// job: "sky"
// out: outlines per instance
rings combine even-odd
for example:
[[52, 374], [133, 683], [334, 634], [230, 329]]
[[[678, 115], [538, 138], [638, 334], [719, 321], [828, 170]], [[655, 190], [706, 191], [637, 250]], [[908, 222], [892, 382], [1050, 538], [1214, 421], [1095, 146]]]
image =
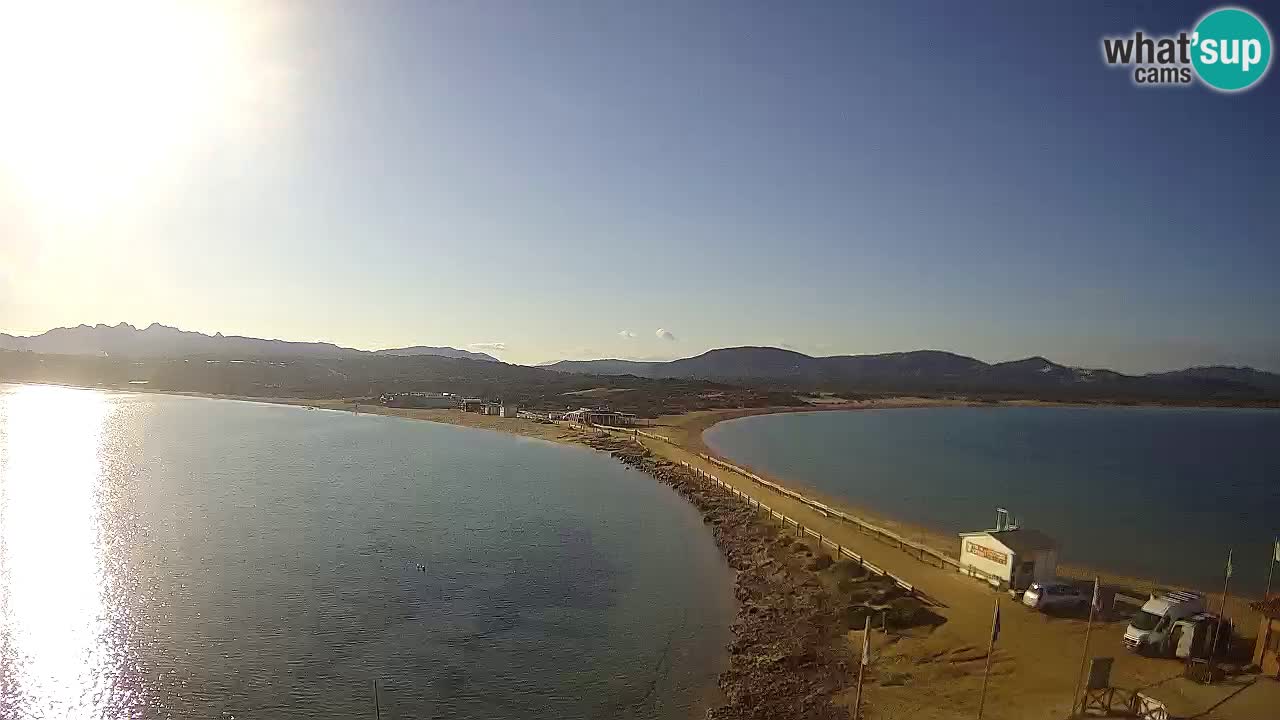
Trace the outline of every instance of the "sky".
[[[34, 3], [0, 0], [0, 254], [0, 332], [35, 334], [56, 326], [119, 322], [376, 348], [424, 344], [476, 349], [519, 363], [594, 357], [675, 358], [729, 345], [774, 345], [817, 355], [944, 349], [995, 361], [1042, 355], [1066, 364], [1143, 372], [1206, 364], [1245, 364], [1280, 372], [1280, 80], [1274, 70], [1249, 92], [1223, 95], [1202, 87], [1135, 88], [1127, 71], [1103, 65], [1102, 36], [1187, 31], [1214, 3], [697, 2], [215, 2]], [[1280, 12], [1256, 5], [1274, 35]]]

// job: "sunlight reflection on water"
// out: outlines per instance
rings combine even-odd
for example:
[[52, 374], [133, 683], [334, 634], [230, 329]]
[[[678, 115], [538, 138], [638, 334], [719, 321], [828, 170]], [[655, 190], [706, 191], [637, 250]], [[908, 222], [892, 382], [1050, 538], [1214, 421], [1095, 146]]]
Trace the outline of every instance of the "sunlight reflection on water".
[[[687, 717], [715, 681], [732, 611], [728, 571], [695, 510], [673, 492], [593, 452], [430, 423], [218, 400], [35, 386], [0, 385], [0, 720], [372, 717], [369, 684], [379, 678], [382, 716], [456, 718], [605, 717], [659, 720]], [[654, 680], [655, 658], [667, 656]]]
[[100, 541], [101, 443], [110, 408], [101, 392], [55, 387], [22, 386], [0, 395], [0, 560], [0, 716], [73, 717], [98, 714], [91, 710], [108, 690], [110, 641], [103, 609], [103, 595], [107, 582]]

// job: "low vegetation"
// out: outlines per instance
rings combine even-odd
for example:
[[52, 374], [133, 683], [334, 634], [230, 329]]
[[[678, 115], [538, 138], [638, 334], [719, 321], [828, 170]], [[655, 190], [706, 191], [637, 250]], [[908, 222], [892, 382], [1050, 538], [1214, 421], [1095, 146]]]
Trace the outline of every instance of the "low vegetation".
[[790, 392], [687, 379], [657, 379], [573, 374], [497, 362], [429, 356], [384, 356], [371, 354], [321, 359], [296, 358], [203, 356], [172, 359], [49, 355], [21, 352], [0, 352], [0, 381], [51, 383], [235, 396], [320, 399], [345, 398], [373, 400], [384, 393], [445, 392], [513, 402], [534, 410], [560, 410], [598, 404], [646, 417], [708, 409], [798, 405], [802, 403]]

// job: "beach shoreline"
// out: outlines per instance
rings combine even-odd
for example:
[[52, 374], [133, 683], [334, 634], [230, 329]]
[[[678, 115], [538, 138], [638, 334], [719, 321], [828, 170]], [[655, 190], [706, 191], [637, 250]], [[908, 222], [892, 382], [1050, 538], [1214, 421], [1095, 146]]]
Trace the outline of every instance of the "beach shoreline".
[[[378, 413], [605, 448], [593, 440], [634, 443], [656, 459], [716, 474], [745, 495], [767, 503], [913, 584], [923, 597], [935, 601], [943, 623], [936, 627], [887, 633], [872, 642], [880, 645], [874, 670], [869, 674], [864, 699], [876, 718], [957, 718], [970, 716], [976, 691], [982, 683], [979, 660], [989, 631], [992, 600], [1011, 605], [1002, 623], [1007, 629], [992, 665], [1003, 681], [989, 691], [1004, 710], [991, 712], [993, 717], [1021, 717], [1030, 712], [1066, 716], [1085, 628], [1084, 618], [1051, 616], [1021, 608], [1017, 601], [953, 570], [923, 563], [914, 554], [853, 531], [850, 526], [699, 457], [719, 457], [703, 441], [701, 432], [724, 420], [771, 413], [952, 406], [997, 406], [989, 403], [909, 398], [898, 398], [806, 408], [759, 408], [707, 411], [660, 419], [641, 431], [669, 438], [663, 441], [640, 437], [625, 430], [610, 430], [605, 438], [569, 431], [565, 426], [522, 419], [504, 419], [453, 410], [378, 409]], [[1267, 690], [1232, 700], [1233, 708], [1225, 709], [1227, 685], [1208, 688], [1178, 677], [1177, 662], [1142, 657], [1123, 648], [1122, 636], [1131, 611], [1111, 607], [1113, 592], [1144, 593], [1171, 586], [1147, 580], [1063, 565], [1060, 574], [1086, 581], [1100, 577], [1107, 610], [1095, 621], [1091, 655], [1114, 657], [1113, 683], [1118, 687], [1147, 688], [1173, 712], [1191, 717], [1217, 706], [1213, 718], [1252, 718], [1275, 697]], [[833, 508], [849, 512], [911, 538], [922, 535], [927, 545], [955, 558], [958, 541], [950, 534], [921, 528], [855, 507], [845, 499], [827, 498]], [[1258, 626], [1248, 598], [1232, 597], [1227, 608], [1246, 642]], [[856, 656], [863, 633], [847, 628], [840, 636], [846, 658]], [[782, 487], [801, 492], [811, 490], [788, 478], [776, 478]], [[832, 699], [837, 706], [851, 703], [852, 691], [847, 688]], [[1022, 402], [998, 404], [1018, 407], [1063, 404]], [[347, 401], [322, 404], [337, 409], [351, 409]], [[1216, 607], [1220, 596], [1207, 592], [1209, 606]], [[731, 648], [730, 663], [746, 656]], [[719, 524], [708, 518], [709, 529], [718, 534]]]
[[[909, 395], [858, 401], [827, 401], [805, 406], [775, 406], [697, 411], [680, 415], [660, 416], [644, 430], [668, 436], [673, 444], [696, 454], [700, 453], [741, 467], [782, 486], [920, 543], [955, 560], [957, 542], [954, 533], [905, 521], [860, 505], [850, 499], [825, 493], [793, 478], [780, 477], [725, 456], [706, 444], [703, 436], [706, 431], [723, 422], [762, 415], [889, 409], [908, 409], [951, 407], [1071, 407], [1102, 408], [1116, 405], [1029, 400], [1014, 400], [991, 402], [954, 398], [928, 398]], [[49, 383], [13, 383], [128, 393], [164, 395], [307, 407], [333, 411], [352, 411], [358, 404], [358, 412], [446, 424], [568, 444], [585, 445], [584, 437], [576, 433], [567, 433], [562, 425], [541, 423], [523, 418], [502, 418], [452, 409], [397, 408], [358, 402], [349, 398], [325, 399], [228, 395], [151, 389], [143, 387], [102, 387]], [[1059, 564], [1060, 573], [1067, 578], [1082, 580], [1097, 577], [1103, 582], [1146, 592], [1173, 589], [1184, 589], [1220, 595], [1220, 588], [1193, 587], [1076, 564]], [[1247, 604], [1259, 598], [1233, 595], [1235, 609], [1246, 614], [1252, 613]], [[1168, 407], [1160, 404], [1145, 404], [1140, 407]]]
[[[989, 402], [955, 398], [932, 398], [901, 396], [857, 401], [822, 402], [807, 406], [775, 406], [697, 411], [680, 415], [659, 416], [645, 430], [668, 436], [673, 444], [695, 454], [704, 454], [739, 466], [773, 482], [921, 544], [953, 559], [958, 559], [958, 541], [952, 532], [908, 522], [860, 505], [850, 499], [825, 493], [793, 478], [777, 476], [743, 464], [718, 452], [706, 444], [703, 436], [706, 431], [723, 422], [762, 415], [894, 409], [903, 410], [946, 407], [1073, 407], [1094, 408], [1117, 407], [1112, 405], [1030, 400], [1016, 400]], [[585, 438], [578, 433], [566, 433], [562, 425], [541, 423], [523, 418], [502, 418], [452, 409], [393, 408], [374, 404], [359, 404], [359, 412], [447, 424], [583, 446]], [[1103, 584], [1145, 594], [1176, 589], [1200, 591], [1214, 604], [1221, 598], [1221, 588], [1193, 587], [1079, 564], [1061, 563], [1058, 572], [1063, 578], [1084, 582], [1097, 577]], [[313, 407], [326, 410], [351, 411], [356, 404], [352, 399], [267, 398], [158, 391], [128, 388], [123, 391]], [[1249, 604], [1259, 598], [1233, 593], [1228, 598], [1228, 613], [1236, 617], [1245, 617], [1254, 625], [1254, 614]], [[1166, 407], [1157, 403], [1140, 407]]]
[[[929, 549], [958, 560], [958, 539], [955, 533], [906, 521], [861, 505], [852, 499], [824, 492], [793, 478], [778, 476], [725, 455], [706, 443], [703, 435], [717, 424], [762, 415], [816, 412], [954, 407], [1109, 407], [1085, 404], [1032, 401], [1012, 401], [999, 404], [903, 397], [809, 408], [760, 408], [704, 411], [683, 416], [668, 416], [659, 419], [654, 431], [669, 435], [672, 440], [686, 448], [735, 465], [796, 492], [924, 545]], [[1066, 579], [1089, 582], [1096, 576], [1102, 583], [1150, 594], [1170, 590], [1192, 590], [1221, 599], [1221, 587], [1195, 587], [1153, 578], [1115, 572], [1099, 567], [1075, 563], [1059, 563], [1059, 574]], [[1233, 592], [1228, 601], [1229, 609], [1253, 617], [1248, 603], [1261, 598]]]
[[[669, 440], [637, 436], [628, 431], [579, 432], [565, 425], [520, 418], [500, 418], [453, 410], [403, 409], [360, 404], [359, 412], [435, 422], [588, 447], [613, 454], [608, 443], [623, 443], [666, 467], [683, 465], [717, 475], [739, 493], [771, 506], [914, 585], [924, 598], [934, 601], [942, 622], [937, 627], [888, 633], [875, 639], [876, 659], [863, 696], [877, 718], [948, 719], [972, 716], [989, 632], [992, 601], [1006, 606], [1001, 641], [991, 664], [999, 682], [994, 682], [987, 698], [999, 707], [991, 717], [1025, 717], [1029, 713], [1065, 716], [1069, 710], [1074, 675], [1078, 672], [1085, 623], [1082, 618], [1052, 616], [1022, 608], [1018, 602], [950, 569], [924, 563], [916, 555], [857, 531], [856, 527], [705, 460], [701, 455], [718, 457], [702, 440], [702, 431], [724, 420], [768, 413], [968, 405], [973, 403], [898, 397], [892, 401], [831, 404], [818, 408], [758, 408], [699, 412], [659, 419], [655, 426], [641, 429]], [[1090, 654], [1114, 658], [1113, 685], [1123, 688], [1146, 688], [1186, 717], [1217, 707], [1212, 717], [1232, 720], [1257, 717], [1256, 709], [1279, 700], [1264, 682], [1245, 699], [1232, 697], [1230, 711], [1223, 706], [1229, 685], [1206, 687], [1181, 678], [1177, 662], [1141, 657], [1124, 648], [1121, 639], [1128, 616], [1109, 611], [1095, 621]], [[354, 403], [348, 399], [253, 398], [163, 393], [308, 407], [351, 413]], [[853, 507], [847, 501], [830, 497], [832, 507], [893, 529], [912, 539], [910, 525]], [[1228, 609], [1241, 632], [1251, 638], [1257, 625], [1248, 609], [1233, 597]], [[830, 657], [850, 656], [860, 648], [862, 631], [842, 631]], [[928, 542], [928, 531], [922, 528], [927, 544], [955, 557], [951, 533], [935, 533], [936, 542]], [[1156, 583], [1102, 574], [1104, 585], [1113, 577], [1127, 590]], [[802, 485], [779, 477], [779, 486], [818, 498]], [[720, 524], [704, 512], [704, 519], [720, 544]], [[834, 704], [849, 703], [849, 695], [834, 684]], [[1092, 570], [1063, 567], [1062, 573], [1092, 578]], [[731, 645], [729, 659], [732, 666], [736, 651]], [[724, 558], [734, 567], [728, 550]]]

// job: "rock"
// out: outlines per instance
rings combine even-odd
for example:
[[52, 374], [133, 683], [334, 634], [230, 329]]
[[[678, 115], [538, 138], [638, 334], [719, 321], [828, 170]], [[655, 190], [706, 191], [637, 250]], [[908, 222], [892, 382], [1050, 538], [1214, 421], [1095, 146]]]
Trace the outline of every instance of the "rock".
[[832, 566], [833, 562], [830, 556], [825, 554], [818, 554], [807, 564], [808, 570], [819, 571], [825, 570]]
[[854, 580], [866, 577], [869, 573], [862, 565], [855, 561], [847, 558], [844, 558], [834, 563], [832, 570], [837, 577]]
[[875, 605], [884, 605], [889, 603], [893, 600], [905, 596], [905, 591], [895, 585], [891, 585], [876, 592], [871, 596], [869, 602]]

